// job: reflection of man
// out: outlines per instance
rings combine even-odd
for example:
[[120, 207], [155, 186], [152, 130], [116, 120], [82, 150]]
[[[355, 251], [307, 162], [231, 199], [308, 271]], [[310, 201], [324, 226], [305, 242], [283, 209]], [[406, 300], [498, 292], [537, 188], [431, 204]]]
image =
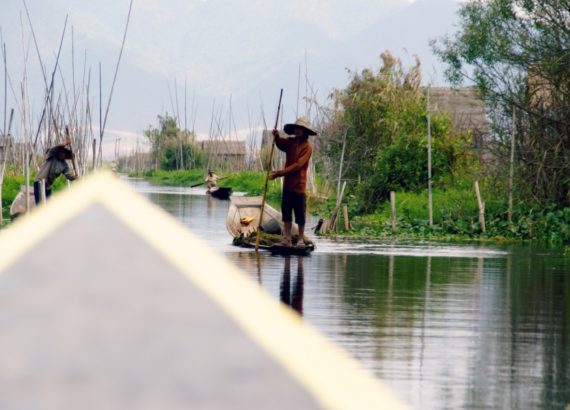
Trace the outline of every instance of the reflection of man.
[[296, 280], [293, 285], [292, 295], [291, 292], [291, 257], [287, 255], [284, 259], [284, 269], [282, 279], [280, 286], [280, 300], [295, 310], [301, 315], [303, 314], [303, 304], [304, 282], [304, 278], [303, 257], [297, 257], [297, 273]]

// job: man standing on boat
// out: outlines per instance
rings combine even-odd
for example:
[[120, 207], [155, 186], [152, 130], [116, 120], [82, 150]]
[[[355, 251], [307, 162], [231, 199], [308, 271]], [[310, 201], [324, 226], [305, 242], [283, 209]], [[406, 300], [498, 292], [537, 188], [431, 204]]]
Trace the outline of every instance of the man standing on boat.
[[208, 174], [205, 180], [207, 182], [208, 192], [212, 192], [217, 190], [218, 188], [218, 183], [219, 177], [215, 174], [214, 174], [212, 170], [208, 170]]
[[45, 181], [45, 197], [48, 198], [51, 194], [51, 187], [53, 183], [60, 175], [64, 175], [68, 180], [72, 181], [78, 178], [78, 175], [72, 170], [68, 166], [67, 160], [74, 160], [74, 155], [71, 149], [69, 148], [71, 144], [71, 139], [68, 137], [65, 144], [55, 146], [48, 150], [46, 154], [46, 158], [44, 163], [36, 175], [34, 182], [34, 197], [36, 205], [40, 203], [41, 197], [41, 181]]
[[284, 246], [292, 246], [291, 234], [293, 217], [293, 211], [295, 214], [295, 222], [297, 223], [299, 234], [296, 246], [304, 246], [304, 237], [306, 206], [306, 194], [307, 172], [312, 152], [312, 147], [308, 139], [309, 136], [317, 134], [311, 127], [307, 119], [302, 117], [292, 124], [286, 124], [284, 127], [285, 134], [294, 135], [294, 138], [282, 138], [276, 129], [273, 130], [274, 141], [277, 147], [286, 154], [285, 168], [271, 173], [270, 178], [273, 179], [280, 177], [284, 177], [281, 208], [284, 225]]

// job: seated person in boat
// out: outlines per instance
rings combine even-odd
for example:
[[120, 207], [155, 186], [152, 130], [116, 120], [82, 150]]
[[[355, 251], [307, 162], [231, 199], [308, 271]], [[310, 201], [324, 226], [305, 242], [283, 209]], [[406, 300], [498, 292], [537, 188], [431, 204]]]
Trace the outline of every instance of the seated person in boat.
[[218, 182], [219, 178], [212, 170], [208, 170], [208, 174], [205, 180], [207, 182], [208, 192], [212, 192], [218, 189]]
[[34, 182], [34, 197], [36, 205], [41, 201], [41, 181], [45, 181], [45, 197], [48, 198], [51, 196], [51, 187], [53, 183], [60, 175], [64, 175], [68, 180], [72, 181], [78, 178], [78, 176], [68, 165], [67, 160], [74, 160], [74, 154], [69, 147], [72, 139], [68, 138], [65, 144], [55, 146], [49, 149], [46, 154], [46, 158], [44, 163], [36, 175]]
[[299, 234], [296, 246], [304, 246], [305, 212], [306, 214], [306, 194], [307, 172], [312, 152], [312, 147], [308, 139], [312, 135], [318, 135], [311, 127], [307, 119], [302, 117], [292, 124], [285, 124], [284, 131], [288, 134], [295, 137], [289, 138], [282, 138], [276, 129], [273, 130], [274, 141], [277, 147], [286, 154], [285, 168], [271, 173], [270, 178], [273, 179], [280, 177], [284, 177], [281, 208], [284, 225], [284, 240], [282, 245], [292, 247], [291, 233], [293, 216], [294, 212]]

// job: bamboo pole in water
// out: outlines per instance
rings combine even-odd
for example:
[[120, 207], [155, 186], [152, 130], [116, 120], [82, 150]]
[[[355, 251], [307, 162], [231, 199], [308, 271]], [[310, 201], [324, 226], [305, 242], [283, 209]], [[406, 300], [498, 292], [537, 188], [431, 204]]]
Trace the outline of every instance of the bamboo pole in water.
[[516, 134], [515, 125], [515, 109], [513, 105], [512, 120], [512, 130], [511, 141], [510, 164], [508, 186], [508, 221], [512, 223], [513, 201], [513, 188], [514, 168], [515, 146], [515, 138]]
[[102, 162], [102, 142], [104, 134], [104, 130], [106, 125], [110, 106], [113, 94], [114, 88], [116, 83], [118, 72], [122, 57], [129, 25], [132, 10], [133, 2], [135, 0], [131, 0], [129, 6], [126, 23], [124, 31], [120, 50], [116, 66], [108, 100], [107, 103], [105, 114], [100, 132], [99, 151], [99, 159], [100, 165]]
[[390, 195], [391, 213], [391, 218], [392, 232], [396, 231], [397, 224], [396, 203], [396, 194], [394, 191], [390, 191]]
[[[269, 177], [272, 169], [271, 165], [275, 144], [275, 140], [274, 138], [271, 147], [266, 175], [263, 193], [259, 220], [256, 238], [255, 251], [257, 252], [258, 250], [261, 233], [262, 222], [264, 211], [267, 193]], [[282, 97], [283, 93], [283, 89], [281, 89], [279, 99], [277, 110], [277, 114], [275, 123], [274, 130], [276, 130], [279, 122], [279, 113], [280, 113]]]
[[7, 65], [6, 46], [4, 42], [2, 45], [3, 60], [4, 70], [4, 106], [3, 129], [3, 135], [6, 139], [6, 132], [7, 110], [7, 96], [8, 84]]
[[[7, 158], [7, 152], [8, 138], [6, 132], [7, 108], [7, 66], [6, 47], [3, 42], [2, 47], [4, 71], [4, 112], [3, 129], [2, 138], [0, 141], [0, 227], [3, 223], [2, 200], [2, 195], [3, 183], [4, 177], [5, 165]], [[12, 110], [12, 116], [13, 114], [13, 108]]]
[[479, 214], [478, 214], [480, 226], [483, 233], [487, 232], [486, 231], [485, 218], [484, 212], [485, 208], [485, 204], [481, 197], [478, 180], [477, 182], [477, 179], [474, 183], [474, 187], [478, 204]]
[[[99, 62], [99, 135], [100, 145], [103, 138], [103, 122], [102, 117], [103, 119], [102, 112], [102, 75], [101, 62]], [[94, 142], [93, 147], [94, 151], [93, 156], [93, 171], [95, 170], [96, 164], [96, 156], [97, 156], [95, 151], [96, 147], [96, 142]]]
[[0, 146], [0, 226], [3, 222], [2, 211], [2, 192], [4, 176], [7, 159], [11, 141], [9, 141], [8, 137], [10, 134], [13, 119], [14, 111], [13, 107], [11, 110], [7, 133], [4, 130], [3, 141], [4, 146]]
[[428, 214], [429, 226], [433, 228], [433, 207], [432, 184], [432, 157], [431, 134], [431, 125], [429, 107], [429, 95], [430, 89], [428, 86], [427, 93], [427, 104], [426, 108], [427, 114], [427, 140], [428, 172]]
[[339, 196], [338, 196], [336, 205], [331, 216], [329, 227], [332, 230], [337, 230], [338, 217], [340, 210], [340, 206], [343, 199], [346, 186], [346, 181], [344, 181], [342, 185], [342, 187]]
[[348, 126], [345, 130], [343, 137], [343, 143], [342, 147], [340, 163], [339, 168], [339, 173], [337, 183], [337, 198], [336, 205], [338, 206], [339, 202], [341, 185], [341, 181], [343, 170], [344, 157], [345, 153], [346, 143], [348, 130]]

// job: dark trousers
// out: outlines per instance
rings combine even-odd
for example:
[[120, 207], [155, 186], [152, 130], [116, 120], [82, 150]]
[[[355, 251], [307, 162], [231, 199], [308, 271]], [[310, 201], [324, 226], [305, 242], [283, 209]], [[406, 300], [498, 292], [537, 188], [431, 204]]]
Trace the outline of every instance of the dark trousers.
[[302, 193], [284, 190], [282, 194], [282, 203], [281, 207], [282, 215], [282, 222], [292, 222], [293, 210], [295, 214], [295, 222], [299, 225], [305, 225], [306, 201], [306, 197], [305, 193]]
[[[34, 194], [35, 204], [37, 205], [41, 202], [40, 183], [39, 181], [35, 181], [34, 184]], [[45, 189], [46, 199], [50, 197], [51, 195], [51, 187], [46, 187]]]

